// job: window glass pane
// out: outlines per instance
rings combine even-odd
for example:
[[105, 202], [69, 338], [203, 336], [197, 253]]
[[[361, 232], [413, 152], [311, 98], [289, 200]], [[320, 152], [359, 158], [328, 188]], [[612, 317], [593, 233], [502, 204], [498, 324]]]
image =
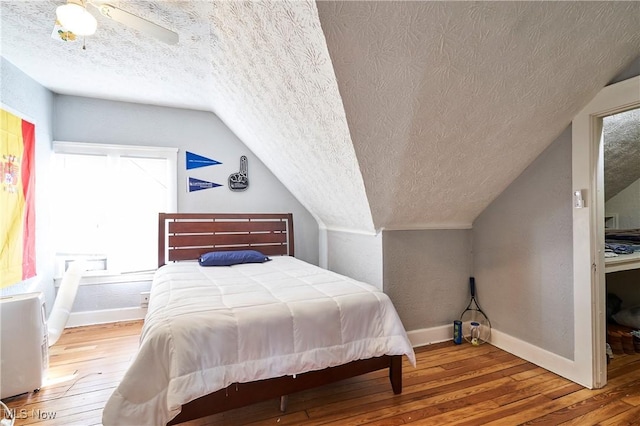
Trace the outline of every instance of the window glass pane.
[[148, 270], [157, 267], [157, 223], [158, 213], [167, 210], [167, 168], [165, 159], [158, 159], [121, 157], [118, 172], [118, 180], [119, 196], [115, 197], [120, 207], [113, 215], [117, 228], [113, 232], [120, 237], [113, 241], [118, 252], [116, 268], [123, 271]]
[[169, 179], [175, 178], [169, 174], [169, 163], [167, 159], [132, 157], [105, 155], [55, 154], [54, 168], [55, 190], [53, 199], [55, 213], [52, 218], [56, 253], [106, 256], [107, 270], [115, 273], [155, 269], [157, 265], [157, 213], [170, 210]]
[[107, 158], [103, 156], [62, 154], [56, 156], [54, 176], [55, 182], [53, 186], [55, 194], [52, 198], [53, 207], [52, 212], [53, 229], [56, 253], [87, 254], [106, 254], [106, 239], [104, 223], [108, 206], [107, 199], [103, 195], [107, 188], [108, 177]]

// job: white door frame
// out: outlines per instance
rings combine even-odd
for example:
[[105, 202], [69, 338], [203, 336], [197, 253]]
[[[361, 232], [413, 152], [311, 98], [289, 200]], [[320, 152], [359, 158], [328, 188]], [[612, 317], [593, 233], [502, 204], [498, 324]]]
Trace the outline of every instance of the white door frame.
[[[576, 381], [581, 384], [590, 388], [601, 388], [607, 383], [606, 352], [606, 297], [604, 267], [604, 203], [602, 125], [602, 118], [613, 114], [640, 107], [640, 76], [638, 76], [603, 88], [596, 96], [572, 121], [572, 184], [574, 201], [573, 216], [573, 281], [574, 303], [574, 364], [576, 368]], [[575, 206], [577, 190], [585, 202], [584, 209]]]

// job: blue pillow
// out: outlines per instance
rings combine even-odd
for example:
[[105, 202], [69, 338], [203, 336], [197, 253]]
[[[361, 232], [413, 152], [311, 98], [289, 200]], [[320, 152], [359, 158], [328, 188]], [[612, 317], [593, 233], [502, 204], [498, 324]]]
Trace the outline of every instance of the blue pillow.
[[271, 260], [271, 259], [258, 251], [254, 250], [237, 250], [235, 251], [225, 251], [209, 252], [201, 255], [199, 259], [199, 264], [202, 266], [229, 266], [237, 264], [250, 263], [262, 263]]

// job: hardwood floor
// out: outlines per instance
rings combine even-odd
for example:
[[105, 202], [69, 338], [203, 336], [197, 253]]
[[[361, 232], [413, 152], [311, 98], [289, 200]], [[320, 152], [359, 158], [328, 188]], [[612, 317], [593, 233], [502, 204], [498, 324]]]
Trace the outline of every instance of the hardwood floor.
[[[279, 401], [272, 400], [187, 423], [184, 425], [315, 425], [328, 424], [351, 425], [401, 425], [405, 424], [446, 425], [515, 425], [520, 424], [561, 425], [640, 425], [640, 355], [616, 355], [609, 366], [607, 386], [603, 389], [589, 390], [490, 345], [477, 347], [446, 342], [416, 349], [418, 364], [415, 369], [404, 360], [404, 389], [402, 395], [394, 395], [385, 372], [377, 372], [290, 396], [288, 410], [284, 414], [279, 411]], [[127, 322], [105, 325], [67, 329], [56, 345], [50, 349], [49, 383], [41, 391], [3, 400], [17, 414], [16, 425], [100, 425], [103, 406], [124, 373], [136, 352], [142, 322]]]

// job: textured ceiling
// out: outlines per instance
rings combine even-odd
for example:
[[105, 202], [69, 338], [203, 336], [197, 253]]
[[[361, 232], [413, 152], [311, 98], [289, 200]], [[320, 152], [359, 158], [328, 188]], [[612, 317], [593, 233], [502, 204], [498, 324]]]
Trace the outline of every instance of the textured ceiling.
[[496, 197], [568, 126], [575, 115], [609, 80], [640, 55], [640, 3], [597, 2], [353, 2], [318, 2], [319, 14], [331, 56], [376, 227], [454, 226], [468, 224]]
[[86, 38], [86, 51], [77, 43], [66, 44], [50, 38], [56, 6], [65, 1], [2, 1], [2, 55], [41, 84], [58, 93], [214, 111], [229, 127], [272, 171], [302, 204], [325, 226], [374, 231], [364, 186], [348, 131], [346, 119], [314, 2], [167, 1], [109, 1], [113, 5], [179, 32], [179, 45], [169, 46], [100, 16], [93, 7], [87, 7], [98, 18], [98, 29], [95, 35]]
[[629, 186], [640, 178], [640, 108], [609, 116], [604, 118], [603, 134], [604, 138], [604, 160], [605, 174], [604, 178], [605, 194], [605, 200], [608, 200]]
[[51, 38], [57, 6], [64, 4], [65, 0], [8, 1], [2, 0], [0, 4], [1, 22], [1, 52], [4, 57], [41, 84], [57, 93], [206, 110], [210, 110], [217, 83], [211, 77], [211, 59], [215, 51], [207, 16], [212, 6], [205, 2], [132, 2], [116, 1], [110, 2], [140, 16], [178, 31], [180, 36], [179, 46], [168, 46], [100, 15], [94, 7], [87, 7], [98, 20], [98, 29], [95, 35], [86, 37], [86, 50], [82, 50], [82, 41], [67, 43]]
[[570, 122], [574, 115], [612, 78], [640, 54], [640, 2], [325, 2], [137, 1], [113, 1], [109, 2], [174, 30], [180, 34], [180, 44], [170, 47], [98, 15], [98, 32], [86, 40], [86, 51], [77, 43], [63, 43], [50, 38], [55, 8], [64, 1], [1, 1], [2, 56], [49, 89], [57, 93], [214, 111], [325, 226], [370, 232], [382, 228], [467, 226]]

